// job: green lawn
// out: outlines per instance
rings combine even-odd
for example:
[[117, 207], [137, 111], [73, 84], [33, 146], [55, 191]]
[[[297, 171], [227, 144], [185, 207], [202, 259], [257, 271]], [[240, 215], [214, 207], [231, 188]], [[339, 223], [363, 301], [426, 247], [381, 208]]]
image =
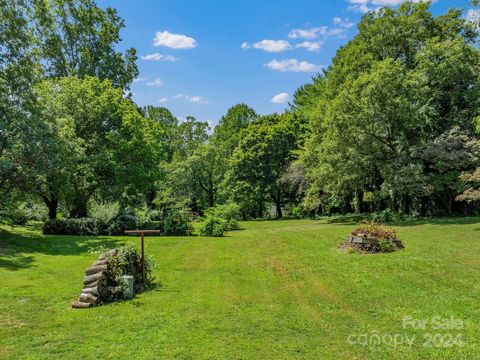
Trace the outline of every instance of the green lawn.
[[[146, 251], [157, 260], [155, 272], [159, 286], [129, 301], [83, 310], [72, 310], [69, 305], [80, 293], [84, 269], [98, 256], [89, 251], [99, 246], [113, 247], [137, 238], [81, 237], [42, 236], [35, 228], [1, 228], [0, 233], [0, 358], [121, 359], [389, 359], [475, 359], [480, 353], [480, 218], [434, 220], [426, 223], [395, 224], [407, 248], [397, 253], [378, 255], [340, 254], [335, 247], [353, 227], [354, 223], [302, 220], [251, 222], [243, 223], [244, 230], [229, 233], [226, 238], [172, 237], [151, 237], [146, 239]], [[402, 319], [407, 316], [422, 319], [455, 317], [463, 322], [463, 329], [435, 330], [430, 322], [426, 329], [403, 328]], [[449, 334], [463, 336], [464, 345], [442, 348], [422, 346], [429, 334], [438, 334], [437, 341], [448, 340]], [[361, 335], [366, 333], [371, 341], [378, 332], [387, 343], [376, 346], [374, 342], [364, 346]], [[413, 345], [399, 344], [395, 347], [388, 339], [397, 333], [397, 340], [413, 339]]]

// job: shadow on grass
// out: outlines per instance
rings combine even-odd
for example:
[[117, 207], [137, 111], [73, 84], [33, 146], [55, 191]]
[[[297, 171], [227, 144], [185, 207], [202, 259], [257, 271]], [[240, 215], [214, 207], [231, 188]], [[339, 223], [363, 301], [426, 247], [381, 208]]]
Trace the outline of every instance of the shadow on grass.
[[[459, 217], [426, 218], [416, 219], [396, 221], [392, 221], [386, 222], [387, 225], [392, 226], [408, 226], [431, 225], [466, 225], [480, 223], [480, 216], [473, 216], [463, 217], [457, 216]], [[354, 225], [359, 223], [360, 221], [368, 219], [368, 216], [360, 214], [361, 215], [352, 215], [338, 216], [333, 218], [327, 219], [327, 224], [333, 224]]]
[[357, 224], [361, 221], [366, 219], [366, 216], [362, 215], [350, 215], [346, 216], [340, 216], [329, 219], [327, 221], [328, 224], [333, 224], [352, 225]]
[[395, 226], [408, 226], [431, 225], [463, 225], [480, 224], [480, 217], [476, 216], [470, 216], [468, 217], [458, 217], [436, 218], [429, 218], [414, 220], [408, 220], [396, 222], [391, 222], [387, 224]]
[[113, 239], [106, 237], [84, 236], [47, 236], [27, 227], [18, 232], [4, 228], [0, 228], [0, 267], [9, 270], [20, 270], [34, 266], [35, 258], [32, 254], [59, 255], [66, 256], [82, 254], [99, 248], [103, 248], [107, 250], [123, 244], [128, 240], [122, 238]]

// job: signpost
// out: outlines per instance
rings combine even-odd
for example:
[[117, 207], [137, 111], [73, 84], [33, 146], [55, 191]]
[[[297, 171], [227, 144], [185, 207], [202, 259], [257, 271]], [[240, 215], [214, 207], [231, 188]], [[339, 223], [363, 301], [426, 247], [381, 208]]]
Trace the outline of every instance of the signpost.
[[161, 234], [160, 230], [128, 230], [124, 232], [129, 235], [140, 235], [141, 237], [141, 260], [142, 276], [142, 280], [143, 288], [145, 288], [146, 279], [145, 278], [145, 264], [144, 243], [144, 235], [147, 234]]

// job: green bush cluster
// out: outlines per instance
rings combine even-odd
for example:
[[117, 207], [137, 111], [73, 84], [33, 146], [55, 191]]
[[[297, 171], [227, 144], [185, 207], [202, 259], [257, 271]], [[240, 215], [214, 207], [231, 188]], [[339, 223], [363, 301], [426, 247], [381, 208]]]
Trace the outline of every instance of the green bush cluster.
[[[107, 258], [109, 272], [109, 276], [107, 280], [109, 290], [104, 299], [105, 302], [116, 301], [123, 299], [123, 287], [122, 276], [127, 275], [133, 276], [134, 280], [134, 293], [138, 293], [144, 290], [142, 280], [141, 256], [133, 244], [127, 242], [127, 244], [117, 249], [117, 251], [111, 252]], [[154, 279], [153, 274], [154, 262], [151, 257], [146, 257], [145, 262], [145, 266], [146, 286], [152, 283]]]
[[54, 235], [124, 235], [126, 230], [140, 229], [153, 230], [160, 230], [162, 235], [172, 235], [177, 236], [186, 235], [190, 235], [192, 231], [192, 220], [188, 212], [179, 209], [178, 211], [170, 211], [164, 215], [159, 215], [153, 211], [146, 216], [138, 216], [133, 212], [125, 211], [119, 213], [108, 221], [103, 217], [94, 218], [66, 219], [47, 220], [44, 224], [43, 229], [43, 234]]
[[78, 219], [61, 219], [49, 220], [44, 223], [43, 229], [43, 233], [49, 235], [100, 235], [101, 233], [99, 223], [93, 219], [89, 218], [82, 218]]
[[199, 222], [198, 231], [201, 236], [222, 237], [228, 231], [240, 229], [239, 221], [241, 216], [240, 213], [240, 209], [238, 205], [231, 203], [229, 204], [221, 205], [211, 208], [206, 212], [206, 216]]

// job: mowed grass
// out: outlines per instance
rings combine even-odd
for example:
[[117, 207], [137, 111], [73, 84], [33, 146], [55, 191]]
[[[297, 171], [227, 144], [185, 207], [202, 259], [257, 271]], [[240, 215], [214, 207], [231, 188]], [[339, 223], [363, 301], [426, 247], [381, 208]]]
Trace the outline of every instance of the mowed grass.
[[[110, 248], [131, 241], [138, 243], [137, 238], [43, 236], [33, 228], [1, 228], [0, 233], [0, 359], [39, 359], [377, 359], [472, 359], [480, 357], [480, 218], [437, 219], [426, 223], [394, 224], [407, 248], [397, 253], [377, 255], [343, 254], [336, 247], [354, 226], [354, 222], [339, 222], [299, 220], [251, 222], [242, 223], [243, 230], [232, 232], [224, 238], [178, 237], [150, 237], [146, 239], [146, 252], [155, 258], [157, 286], [129, 301], [83, 310], [72, 310], [69, 305], [80, 293], [84, 269], [98, 256], [88, 251], [103, 246]], [[429, 320], [435, 317], [460, 319], [463, 323], [462, 329], [434, 330], [430, 324], [424, 329], [404, 328], [402, 320], [406, 316]], [[464, 345], [441, 348], [423, 346], [429, 334], [439, 334], [447, 339], [449, 334], [463, 337]], [[388, 340], [395, 335], [415, 340], [411, 346], [405, 343], [394, 344]], [[373, 334], [379, 334], [383, 340], [378, 345]], [[367, 334], [369, 343], [357, 340]]]

